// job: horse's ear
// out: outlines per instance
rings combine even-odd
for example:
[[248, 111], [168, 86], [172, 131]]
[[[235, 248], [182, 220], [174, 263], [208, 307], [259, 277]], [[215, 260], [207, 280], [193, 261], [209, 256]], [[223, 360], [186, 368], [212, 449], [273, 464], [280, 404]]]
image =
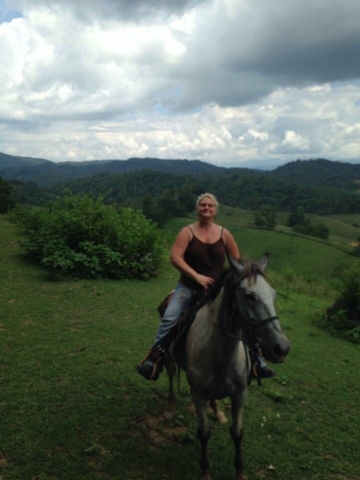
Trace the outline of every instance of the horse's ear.
[[258, 263], [259, 263], [259, 266], [262, 273], [264, 273], [268, 263], [270, 253], [268, 252], [263, 255]]
[[228, 258], [230, 266], [236, 270], [240, 275], [243, 275], [244, 271], [244, 267], [236, 260], [231, 256], [229, 254]]

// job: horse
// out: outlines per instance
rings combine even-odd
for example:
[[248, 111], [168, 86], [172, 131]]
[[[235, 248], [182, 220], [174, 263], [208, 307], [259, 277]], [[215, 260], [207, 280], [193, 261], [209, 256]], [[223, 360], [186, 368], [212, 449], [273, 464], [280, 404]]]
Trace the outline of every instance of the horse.
[[[217, 405], [216, 400], [229, 397], [231, 401], [232, 421], [230, 432], [234, 444], [235, 452], [234, 464], [236, 471], [236, 480], [246, 480], [241, 451], [241, 445], [243, 433], [242, 420], [243, 410], [251, 377], [251, 367], [250, 352], [255, 343], [260, 344], [264, 358], [274, 363], [282, 363], [290, 349], [290, 344], [282, 330], [274, 307], [275, 292], [266, 279], [264, 273], [268, 262], [269, 254], [264, 254], [258, 263], [229, 260], [230, 266], [219, 283], [213, 290], [208, 292], [208, 300], [198, 311], [189, 329], [182, 354], [177, 355], [175, 360], [181, 370], [185, 372], [198, 421], [197, 434], [201, 449], [200, 458], [201, 480], [210, 480], [207, 446], [210, 436], [210, 426], [206, 410], [209, 401], [217, 419], [223, 422], [228, 421]], [[169, 382], [169, 401], [174, 400], [174, 390], [173, 383], [175, 372], [174, 365], [168, 364], [167, 371]]]

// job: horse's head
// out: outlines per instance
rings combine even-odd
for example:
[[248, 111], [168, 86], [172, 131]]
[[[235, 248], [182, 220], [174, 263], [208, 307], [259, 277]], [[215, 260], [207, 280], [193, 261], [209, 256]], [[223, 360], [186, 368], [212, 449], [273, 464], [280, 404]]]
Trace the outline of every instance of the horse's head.
[[274, 306], [275, 290], [270, 286], [264, 275], [270, 254], [265, 254], [258, 263], [248, 262], [238, 262], [231, 258], [229, 259], [232, 273], [232, 278], [228, 285], [227, 289], [232, 291], [232, 297], [235, 304], [235, 310], [233, 320], [236, 324], [244, 332], [245, 340], [251, 347], [259, 342], [265, 359], [275, 363], [283, 362], [290, 349], [290, 343], [283, 332]]

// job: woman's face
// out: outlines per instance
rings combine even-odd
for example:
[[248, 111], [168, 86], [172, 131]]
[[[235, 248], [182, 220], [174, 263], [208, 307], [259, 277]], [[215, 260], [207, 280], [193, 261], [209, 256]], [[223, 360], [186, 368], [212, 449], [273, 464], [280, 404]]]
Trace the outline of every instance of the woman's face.
[[211, 198], [209, 197], [203, 197], [199, 203], [197, 208], [198, 214], [198, 215], [202, 216], [206, 218], [211, 218], [215, 216], [217, 212], [217, 208], [215, 204]]

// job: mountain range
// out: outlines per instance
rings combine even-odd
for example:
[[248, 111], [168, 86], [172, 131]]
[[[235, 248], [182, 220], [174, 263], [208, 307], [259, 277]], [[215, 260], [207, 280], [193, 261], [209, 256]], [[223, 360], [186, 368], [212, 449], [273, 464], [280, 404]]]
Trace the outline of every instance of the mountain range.
[[4, 179], [35, 183], [40, 186], [46, 187], [58, 184], [68, 183], [78, 179], [100, 174], [121, 174], [145, 170], [152, 170], [173, 175], [188, 175], [192, 176], [217, 175], [237, 175], [241, 174], [261, 176], [280, 180], [298, 185], [330, 187], [345, 189], [354, 191], [360, 189], [360, 165], [348, 163], [331, 161], [326, 159], [304, 160], [297, 160], [268, 171], [247, 168], [233, 167], [228, 168], [216, 166], [199, 160], [188, 160], [184, 159], [172, 160], [162, 160], [155, 158], [131, 158], [127, 160], [117, 160], [113, 159], [76, 162], [61, 162], [57, 163], [41, 158], [24, 157], [8, 155], [0, 152], [0, 174]]

